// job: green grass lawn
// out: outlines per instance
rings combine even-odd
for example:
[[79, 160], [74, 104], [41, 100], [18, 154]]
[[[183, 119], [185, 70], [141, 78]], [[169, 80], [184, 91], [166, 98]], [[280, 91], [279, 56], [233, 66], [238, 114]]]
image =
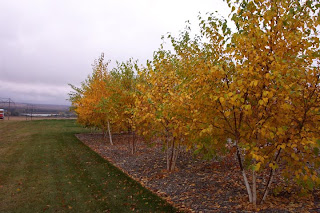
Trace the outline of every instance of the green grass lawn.
[[74, 134], [86, 131], [75, 124], [74, 120], [42, 120], [38, 121], [0, 121], [0, 212], [175, 212], [174, 208], [156, 196], [128, 177], [78, 140]]

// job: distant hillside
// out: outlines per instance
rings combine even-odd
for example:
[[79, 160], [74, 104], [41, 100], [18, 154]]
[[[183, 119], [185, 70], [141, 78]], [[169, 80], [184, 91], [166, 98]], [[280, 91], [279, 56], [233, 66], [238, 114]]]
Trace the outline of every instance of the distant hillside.
[[15, 106], [12, 106], [18, 109], [20, 109], [33, 108], [38, 110], [53, 111], [69, 111], [70, 106], [64, 105], [59, 105], [41, 104], [37, 104], [19, 103], [15, 103]]
[[2, 108], [11, 112], [12, 115], [18, 115], [22, 113], [40, 113], [59, 114], [74, 114], [69, 111], [70, 106], [64, 105], [60, 105], [42, 104], [38, 104], [20, 103], [15, 103], [10, 105], [10, 111], [8, 104], [0, 104], [0, 108]]

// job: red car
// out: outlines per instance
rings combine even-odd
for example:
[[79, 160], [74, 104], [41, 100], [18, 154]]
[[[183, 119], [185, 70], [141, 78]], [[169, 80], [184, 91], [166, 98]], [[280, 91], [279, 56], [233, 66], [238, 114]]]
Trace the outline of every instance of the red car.
[[0, 109], [0, 119], [4, 119], [4, 109]]

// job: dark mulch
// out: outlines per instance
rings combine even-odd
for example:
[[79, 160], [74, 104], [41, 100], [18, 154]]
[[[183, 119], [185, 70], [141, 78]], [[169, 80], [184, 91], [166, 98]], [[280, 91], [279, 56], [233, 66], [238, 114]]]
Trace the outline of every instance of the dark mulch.
[[[166, 170], [166, 157], [161, 145], [156, 145], [151, 147], [147, 145], [140, 139], [137, 145], [135, 154], [131, 154], [128, 142], [131, 136], [118, 134], [113, 136], [115, 146], [111, 146], [108, 141], [102, 137], [102, 134], [80, 134], [76, 136], [84, 143], [123, 171], [146, 187], [182, 210], [194, 212], [250, 212], [254, 211], [252, 206], [247, 202], [247, 196], [245, 187], [243, 183], [241, 174], [235, 159], [220, 162], [213, 160], [207, 161], [194, 157], [190, 152], [183, 152], [179, 153], [175, 172], [169, 173]], [[255, 211], [266, 212], [320, 212], [319, 191], [315, 191], [311, 196], [302, 198], [293, 196], [283, 195], [274, 196], [270, 195], [267, 202], [259, 206]], [[259, 186], [263, 184], [267, 181], [263, 178], [257, 180]]]

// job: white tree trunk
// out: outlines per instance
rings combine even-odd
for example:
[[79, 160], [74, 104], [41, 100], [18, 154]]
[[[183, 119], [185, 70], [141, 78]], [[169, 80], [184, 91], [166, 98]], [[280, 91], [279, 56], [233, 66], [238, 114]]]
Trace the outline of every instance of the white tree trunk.
[[[136, 133], [132, 132], [132, 142], [131, 153], [134, 154], [136, 150], [135, 138], [135, 134]], [[130, 135], [129, 136], [130, 138]]]
[[174, 150], [174, 154], [173, 159], [172, 166], [171, 170], [173, 171], [175, 169], [176, 163], [180, 150], [180, 143], [179, 146], [175, 147], [174, 146], [172, 147]]
[[175, 139], [173, 138], [171, 142], [172, 142], [170, 145], [170, 141], [167, 137], [166, 139], [166, 148], [167, 166], [167, 171], [173, 171], [175, 168], [176, 162], [179, 152], [179, 148], [176, 148], [175, 145]]
[[250, 185], [248, 181], [244, 167], [242, 162], [241, 153], [239, 148], [237, 144], [236, 147], [236, 152], [240, 168], [240, 169], [242, 173], [245, 184], [249, 198], [249, 202], [252, 203], [252, 193]]
[[254, 170], [253, 169], [252, 178], [252, 202], [254, 206], [254, 208], [256, 208], [257, 200], [257, 195], [256, 180], [256, 174]]
[[244, 169], [243, 168], [242, 172], [245, 184], [249, 198], [249, 202], [252, 203], [252, 199], [253, 200], [251, 188], [248, 181], [246, 174]]
[[109, 136], [110, 144], [113, 145], [111, 132], [110, 128], [110, 124], [108, 120], [108, 130]]
[[170, 169], [170, 162], [169, 155], [170, 157], [169, 152], [169, 140], [167, 136], [166, 137], [165, 141], [166, 139], [166, 153], [167, 167], [167, 171], [171, 170]]

